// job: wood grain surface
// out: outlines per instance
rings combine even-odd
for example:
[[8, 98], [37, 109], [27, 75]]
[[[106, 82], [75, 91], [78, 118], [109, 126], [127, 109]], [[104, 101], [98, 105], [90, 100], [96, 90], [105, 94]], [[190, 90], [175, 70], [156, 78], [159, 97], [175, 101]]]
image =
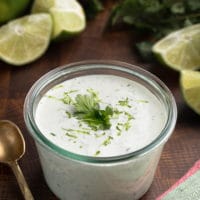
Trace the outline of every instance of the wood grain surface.
[[[138, 65], [142, 68], [147, 70], [158, 76], [170, 89], [175, 97], [178, 109], [178, 118], [176, 127], [174, 133], [165, 146], [161, 159], [159, 163], [153, 183], [151, 187], [141, 200], [153, 200], [159, 195], [167, 189], [181, 177], [200, 157], [200, 117], [187, 107], [183, 100], [179, 86], [179, 74], [157, 63], [149, 63], [142, 61], [133, 48], [135, 42], [141, 39], [133, 33], [135, 31], [125, 30], [105, 30], [106, 21], [107, 21], [110, 7], [108, 6], [105, 10], [98, 15], [94, 20], [88, 22], [86, 30], [80, 35], [67, 41], [56, 43], [52, 43], [45, 54], [38, 60], [28, 65], [21, 67], [13, 67], [0, 61], [0, 119], [7, 119], [16, 123], [22, 131], [26, 142], [26, 153], [19, 162], [20, 165], [33, 194], [36, 200], [58, 200], [49, 189], [43, 177], [36, 148], [33, 140], [25, 127], [23, 116], [23, 105], [26, 94], [34, 82], [48, 71], [62, 65], [68, 64], [72, 62], [94, 59], [115, 60], [124, 61], [133, 64]], [[19, 200], [23, 199], [12, 171], [5, 164], [0, 164], [0, 200]]]

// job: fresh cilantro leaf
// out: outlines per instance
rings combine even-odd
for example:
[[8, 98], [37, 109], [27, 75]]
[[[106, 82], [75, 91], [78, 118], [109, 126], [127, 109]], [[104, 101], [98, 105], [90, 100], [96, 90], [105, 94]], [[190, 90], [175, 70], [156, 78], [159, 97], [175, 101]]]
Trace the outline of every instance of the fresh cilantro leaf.
[[96, 98], [95, 98], [91, 95], [80, 95], [80, 94], [76, 96], [74, 105], [75, 109], [74, 116], [86, 123], [93, 129], [96, 130], [102, 130], [109, 129], [111, 126], [110, 122], [110, 118], [113, 114], [113, 109], [109, 106], [106, 107], [105, 110], [101, 110], [100, 107], [100, 106]]
[[75, 99], [76, 103], [75, 101], [74, 105], [76, 109], [76, 113], [83, 113], [90, 112], [94, 110], [98, 110], [99, 109], [99, 105], [98, 102], [95, 101], [93, 97], [92, 99], [92, 96], [88, 95], [82, 95], [78, 94]]

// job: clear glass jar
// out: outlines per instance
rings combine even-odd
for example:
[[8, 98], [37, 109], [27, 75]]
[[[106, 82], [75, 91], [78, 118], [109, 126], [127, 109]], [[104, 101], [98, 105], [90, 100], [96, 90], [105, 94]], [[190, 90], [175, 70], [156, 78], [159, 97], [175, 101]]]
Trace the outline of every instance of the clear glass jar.
[[[175, 101], [171, 93], [161, 80], [150, 73], [140, 68], [130, 64], [116, 61], [86, 61], [82, 62], [74, 63], [54, 69], [39, 79], [31, 88], [26, 97], [24, 107], [24, 118], [28, 130], [35, 141], [46, 182], [55, 195], [61, 199], [72, 200], [119, 200], [123, 199], [130, 200], [135, 200], [140, 198], [149, 188], [152, 182], [157, 165], [164, 145], [172, 133], [176, 123], [177, 111]], [[98, 157], [86, 156], [73, 153], [61, 148], [50, 141], [41, 133], [35, 121], [35, 113], [39, 101], [46, 92], [54, 86], [66, 80], [86, 75], [92, 75], [95, 74], [106, 74], [120, 76], [138, 82], [150, 90], [163, 105], [166, 111], [167, 119], [163, 129], [160, 133], [158, 137], [146, 146], [136, 151], [124, 155], [109, 157]]]

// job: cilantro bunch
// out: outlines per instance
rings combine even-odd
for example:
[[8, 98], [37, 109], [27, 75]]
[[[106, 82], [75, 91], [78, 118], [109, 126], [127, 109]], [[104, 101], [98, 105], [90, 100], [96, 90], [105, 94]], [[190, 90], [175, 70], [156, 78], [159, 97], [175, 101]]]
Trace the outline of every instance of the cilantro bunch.
[[138, 49], [143, 56], [147, 58], [149, 53], [151, 52], [151, 47], [157, 40], [175, 30], [200, 22], [200, 0], [124, 0], [119, 2], [113, 10], [110, 17], [110, 22], [112, 26], [119, 24], [125, 24], [135, 28], [136, 32], [143, 33], [151, 38], [150, 42], [146, 42], [138, 43], [137, 46]]

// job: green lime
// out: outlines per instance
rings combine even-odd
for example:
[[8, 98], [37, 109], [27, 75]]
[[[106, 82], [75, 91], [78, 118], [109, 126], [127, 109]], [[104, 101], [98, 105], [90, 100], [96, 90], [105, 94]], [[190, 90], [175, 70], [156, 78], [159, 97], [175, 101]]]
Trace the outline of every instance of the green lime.
[[19, 16], [20, 15], [24, 12], [31, 1], [32, 0], [1, 0], [0, 3], [0, 24], [4, 23]]
[[75, 0], [35, 0], [35, 1], [32, 8], [32, 12], [34, 13], [43, 12], [47, 12], [51, 14], [53, 21], [53, 30], [52, 39], [55, 39], [66, 38], [77, 34], [84, 30], [86, 26], [86, 20], [85, 15], [83, 9], [79, 3]]
[[165, 63], [168, 66], [178, 71], [186, 69], [190, 70], [191, 69], [198, 69], [200, 66], [200, 24], [195, 24], [197, 25], [192, 25], [188, 27], [181, 29], [170, 34], [159, 41], [153, 46], [153, 51], [161, 61]]
[[191, 107], [196, 113], [200, 114], [200, 72], [198, 71], [183, 70], [181, 73], [181, 76], [180, 83], [183, 95], [184, 98], [189, 107]]
[[52, 30], [52, 20], [50, 15], [42, 13], [40, 14], [29, 15], [12, 21], [5, 25], [0, 28], [0, 59], [8, 63], [15, 65], [23, 65], [29, 63], [33, 61], [42, 55], [46, 50], [49, 44], [51, 36]]

